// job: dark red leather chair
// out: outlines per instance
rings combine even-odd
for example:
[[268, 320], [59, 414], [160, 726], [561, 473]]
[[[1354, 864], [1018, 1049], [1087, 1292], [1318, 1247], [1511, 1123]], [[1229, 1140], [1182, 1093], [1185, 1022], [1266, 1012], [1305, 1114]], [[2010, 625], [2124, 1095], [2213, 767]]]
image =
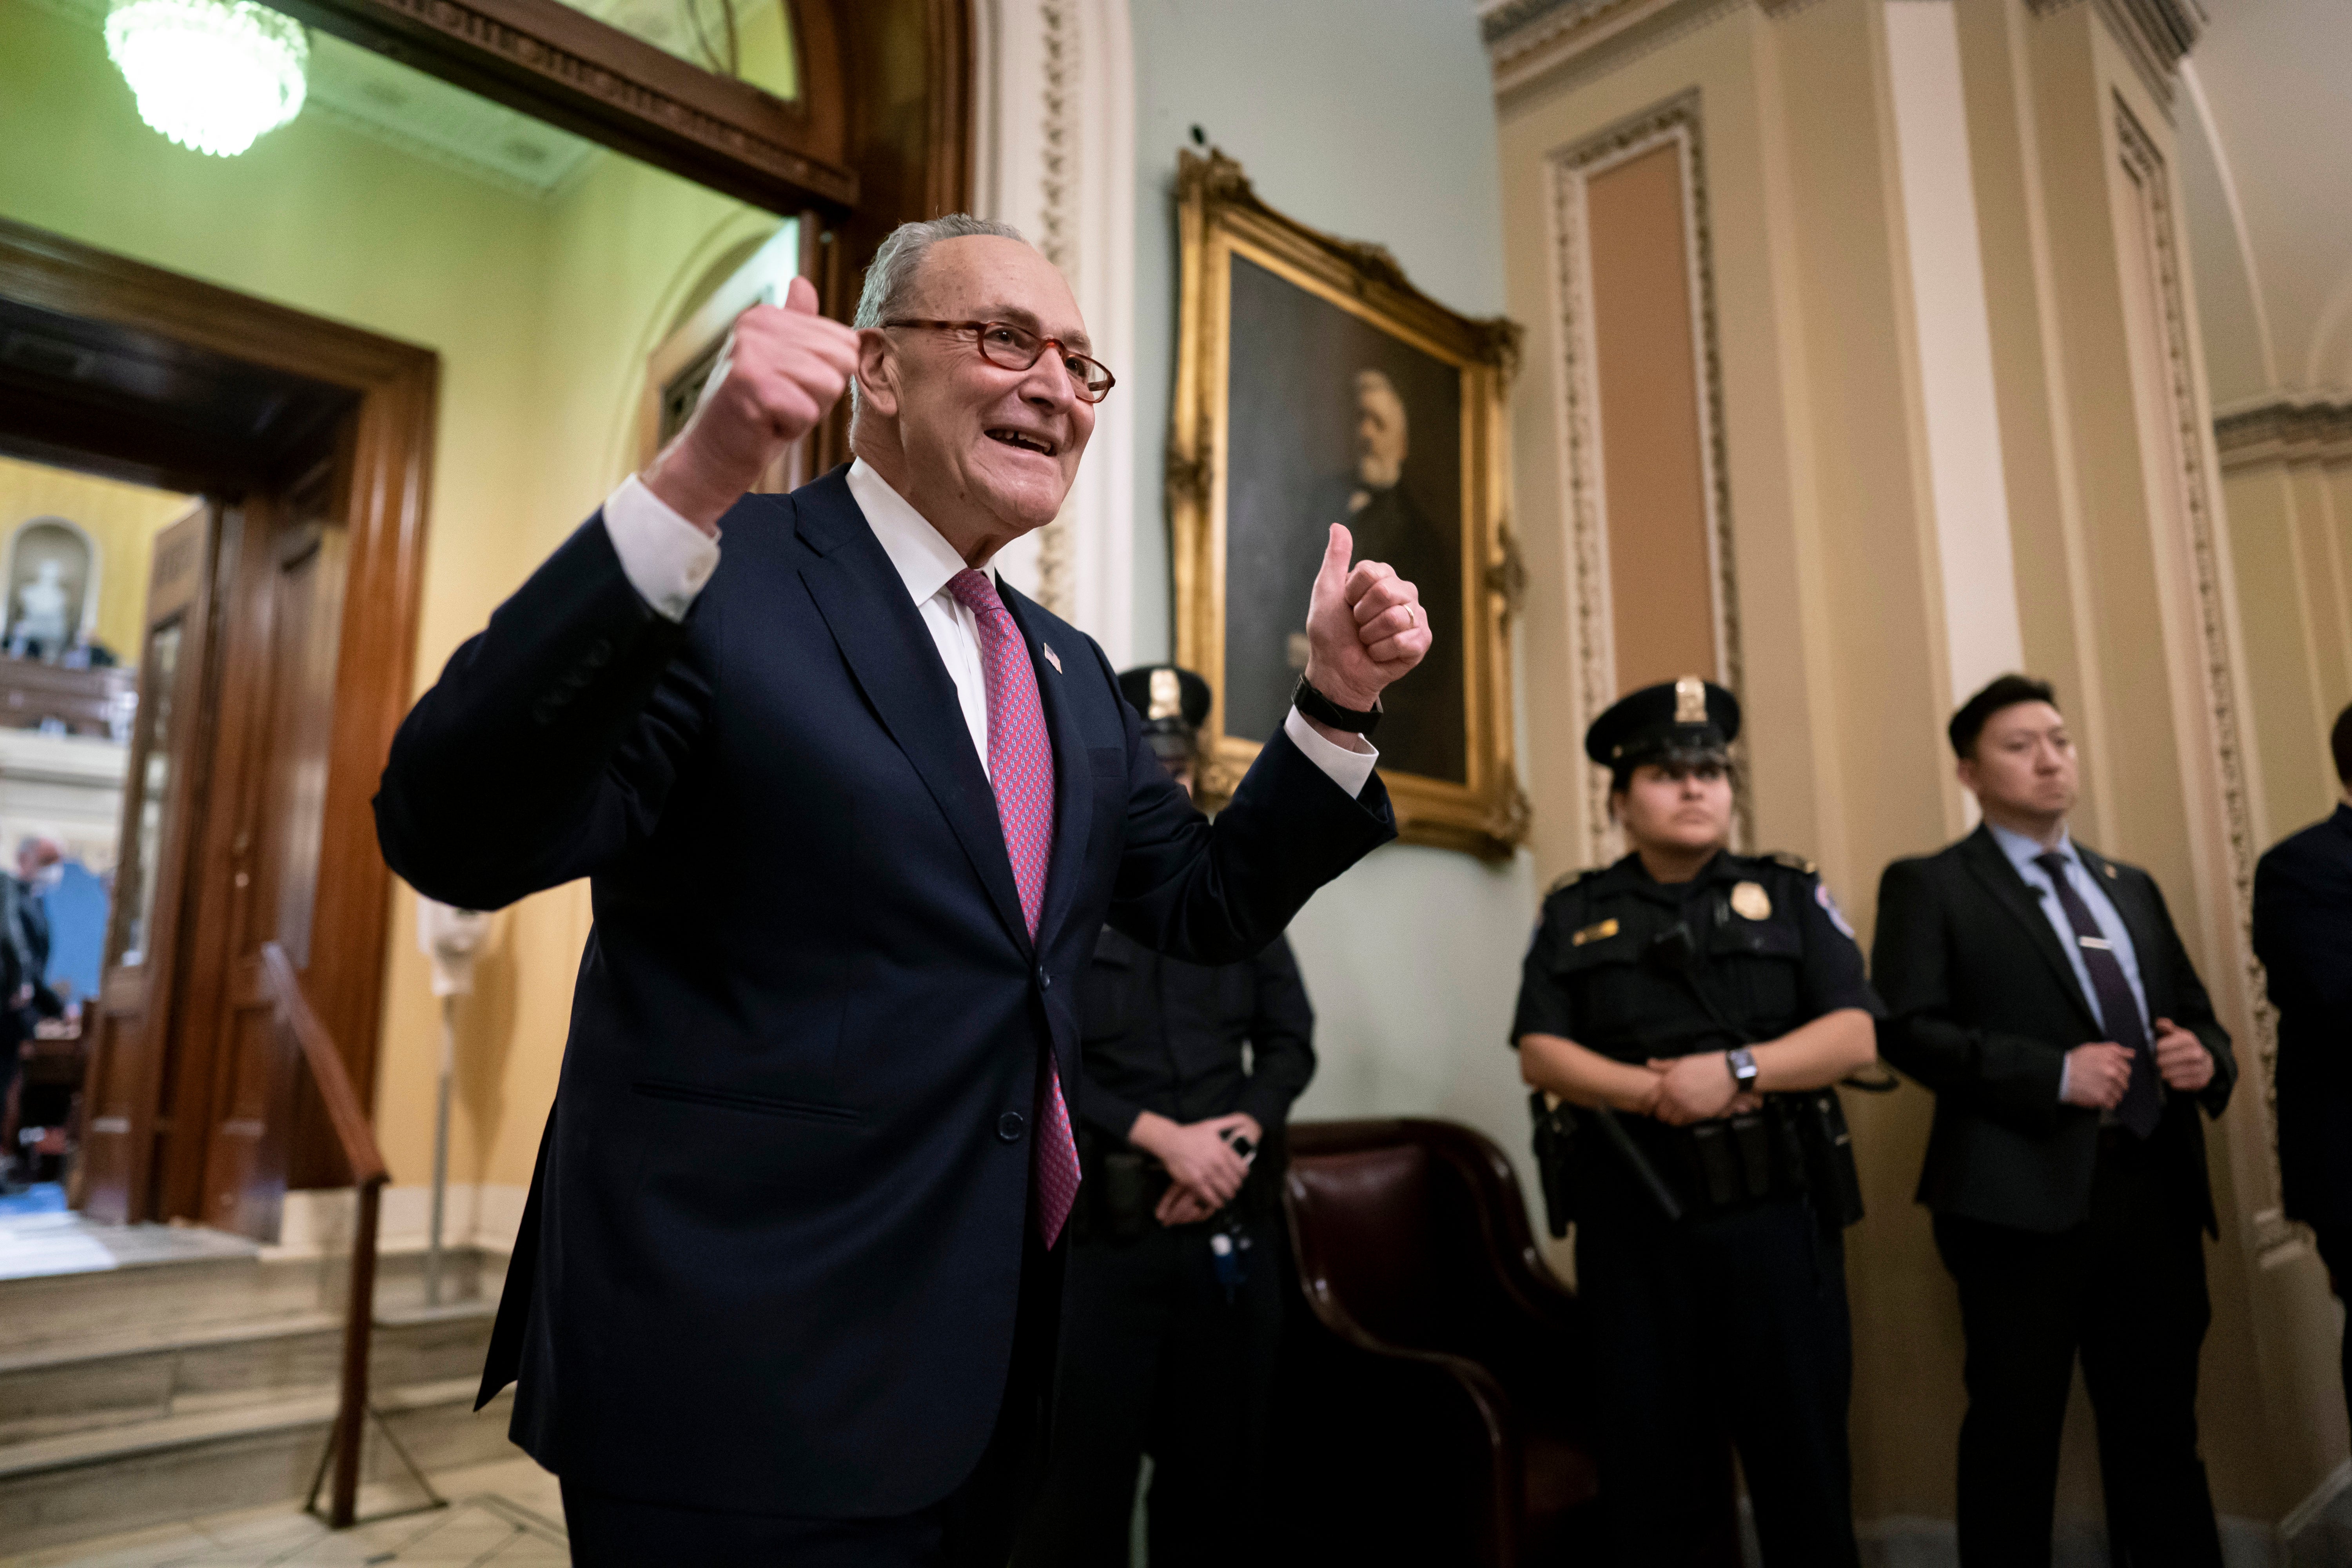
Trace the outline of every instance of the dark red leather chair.
[[1297, 1284], [1276, 1403], [1276, 1542], [1292, 1561], [1491, 1565], [1499, 1568], [1603, 1562], [1596, 1474], [1584, 1433], [1580, 1304], [1537, 1253], [1515, 1173], [1500, 1151], [1479, 1132], [1448, 1121], [1402, 1119], [1291, 1124], [1285, 1200]]

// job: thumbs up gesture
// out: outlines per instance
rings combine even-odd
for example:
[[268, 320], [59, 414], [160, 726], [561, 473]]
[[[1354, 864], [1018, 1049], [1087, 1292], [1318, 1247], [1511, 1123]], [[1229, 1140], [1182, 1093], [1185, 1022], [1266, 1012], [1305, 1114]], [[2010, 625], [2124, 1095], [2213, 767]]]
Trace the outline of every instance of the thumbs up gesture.
[[1307, 621], [1309, 657], [1306, 678], [1312, 686], [1339, 706], [1360, 711], [1371, 709], [1381, 691], [1422, 661], [1432, 645], [1432, 634], [1415, 586], [1385, 563], [1368, 562], [1349, 566], [1354, 541], [1348, 528], [1331, 524], [1326, 552], [1312, 588]]
[[677, 436], [640, 475], [657, 497], [708, 533], [784, 448], [820, 424], [845, 389], [856, 364], [858, 339], [855, 329], [820, 315], [816, 289], [806, 279], [794, 278], [782, 306], [753, 305], [737, 318], [696, 412]]

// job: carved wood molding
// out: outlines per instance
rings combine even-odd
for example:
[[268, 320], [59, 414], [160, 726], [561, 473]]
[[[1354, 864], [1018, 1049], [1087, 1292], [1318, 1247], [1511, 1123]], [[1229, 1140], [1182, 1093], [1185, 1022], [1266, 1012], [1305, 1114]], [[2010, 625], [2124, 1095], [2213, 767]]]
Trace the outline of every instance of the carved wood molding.
[[[705, 71], [555, 0], [285, 0], [279, 7], [308, 24], [691, 180], [775, 211], [845, 212], [858, 201], [858, 179], [838, 158], [838, 128], [821, 123], [836, 117]], [[837, 75], [821, 51], [832, 40], [830, 27], [807, 27], [799, 36], [818, 47], [802, 67], [814, 98], [837, 92]]]

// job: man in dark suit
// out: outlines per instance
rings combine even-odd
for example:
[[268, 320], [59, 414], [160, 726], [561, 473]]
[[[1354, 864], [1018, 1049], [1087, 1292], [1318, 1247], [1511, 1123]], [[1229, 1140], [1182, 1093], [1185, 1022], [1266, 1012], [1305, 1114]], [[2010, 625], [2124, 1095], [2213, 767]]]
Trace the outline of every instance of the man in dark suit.
[[1937, 1095], [1918, 1199], [1932, 1209], [1937, 1247], [1959, 1289], [1969, 1403], [1959, 1442], [1958, 1519], [1961, 1562], [1975, 1568], [2015, 1568], [2049, 1562], [2061, 1429], [2078, 1352], [2096, 1416], [2108, 1529], [2118, 1563], [2220, 1565], [2220, 1545], [2196, 1435], [2198, 1352], [2210, 1319], [2200, 1232], [2216, 1233], [2198, 1113], [2221, 1114], [2236, 1077], [2231, 1048], [2152, 878], [2070, 840], [2066, 824], [2079, 790], [2076, 754], [2049, 685], [2013, 674], [1997, 679], [1957, 711], [1948, 727], [1960, 781], [1979, 801], [1984, 825], [1937, 855], [1892, 864], [1882, 880], [1872, 972], [1889, 1015], [1880, 1026], [1881, 1054]]
[[[1034, 1478], [1050, 1378], [1066, 1220], [1080, 1178], [1069, 1121], [1080, 1052], [1074, 992], [1105, 921], [1150, 947], [1204, 963], [1244, 957], [1269, 942], [1312, 892], [1394, 831], [1368, 743], [1379, 690], [1418, 661], [1429, 637], [1412, 587], [1374, 563], [1349, 569], [1347, 531], [1333, 529], [1307, 622], [1314, 648], [1299, 704], [1212, 826], [1165, 776], [1094, 642], [982, 570], [1003, 544], [1057, 516], [1110, 381], [1059, 272], [1005, 227], [958, 216], [897, 230], [869, 267], [855, 330], [819, 319], [809, 286], [741, 317], [693, 419], [464, 645], [401, 728], [376, 806], [392, 867], [432, 897], [481, 910], [586, 875], [595, 907], [563, 1068], [495, 1331], [483, 1394], [519, 1380], [515, 1438], [561, 1478], [578, 1563], [1003, 1563]], [[784, 446], [811, 430], [854, 375], [853, 464], [784, 497], [744, 493]]]
[[[2284, 1210], [2289, 1218], [2310, 1225], [2339, 1298], [2352, 1286], [2352, 706], [2336, 720], [2329, 740], [2344, 797], [2331, 816], [2274, 846], [2258, 862], [2253, 892], [2252, 935], [2254, 950], [2267, 970], [2269, 996], [2279, 1014], [2275, 1122]], [[2347, 1334], [2341, 1359], [2347, 1406], [2352, 1408], [2352, 1334]]]

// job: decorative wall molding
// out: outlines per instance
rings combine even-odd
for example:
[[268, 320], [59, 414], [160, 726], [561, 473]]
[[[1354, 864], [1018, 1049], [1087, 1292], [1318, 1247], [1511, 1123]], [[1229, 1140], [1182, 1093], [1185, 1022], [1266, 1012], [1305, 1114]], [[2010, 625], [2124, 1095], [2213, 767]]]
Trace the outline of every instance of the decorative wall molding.
[[1584, 82], [1618, 68], [1729, 14], [1748, 8], [1759, 0], [1488, 0], [1479, 16], [1498, 98], [1535, 84], [1554, 88]]
[[[1563, 362], [1558, 381], [1558, 438], [1569, 531], [1571, 688], [1576, 699], [1570, 728], [1578, 734], [1617, 697], [1610, 585], [1605, 487], [1595, 361], [1586, 190], [1593, 176], [1664, 145], [1674, 145], [1680, 160], [1700, 437], [1717, 660], [1716, 678], [1737, 694], [1745, 685], [1724, 428], [1722, 387], [1698, 90], [1694, 89], [1552, 155], [1553, 300]], [[1619, 845], [1607, 811], [1607, 780], [1595, 771], [1588, 783], [1587, 842], [1591, 864], [1613, 859]], [[1745, 787], [1739, 793], [1737, 831], [1743, 845], [1753, 841], [1752, 806]]]
[[2055, 15], [2084, 3], [2093, 4], [2158, 103], [2169, 114], [2179, 67], [2203, 30], [2205, 17], [2198, 0], [2028, 0], [2036, 15]]
[[2215, 439], [2223, 470], [2232, 471], [2271, 461], [2313, 461], [2341, 462], [2352, 458], [2352, 403], [2315, 399], [2281, 398], [2254, 406], [2237, 409], [2214, 420]]
[[[1016, 225], [1069, 279], [1099, 357], [1118, 374], [1132, 367], [1135, 333], [1132, 274], [1135, 227], [1134, 77], [1127, 0], [974, 0], [979, 37], [975, 205], [979, 212]], [[1120, 388], [1097, 406], [1095, 434], [1060, 519], [1002, 552], [998, 567], [1046, 607], [1096, 636], [1116, 665], [1129, 659], [1133, 616], [1131, 580], [1135, 521], [1133, 395]]]
[[2186, 525], [2203, 692], [2213, 744], [2211, 773], [2222, 810], [2231, 902], [2231, 935], [2252, 1021], [2264, 1144], [2271, 1153], [2271, 1192], [2257, 1196], [2253, 1241], [2258, 1251], [2271, 1250], [2294, 1239], [2272, 1202], [2277, 1188], [2275, 1160], [2276, 1018], [2267, 998], [2266, 975], [2251, 942], [2252, 894], [2258, 844], [2240, 700], [2235, 640], [2230, 623], [2229, 593], [2214, 507], [2214, 479], [2205, 461], [2179, 230], [2163, 153], [2120, 97], [2114, 103], [2118, 153], [2125, 172], [2146, 194], [2146, 236], [2160, 314], [2168, 416], [2175, 431], [2173, 476]]

